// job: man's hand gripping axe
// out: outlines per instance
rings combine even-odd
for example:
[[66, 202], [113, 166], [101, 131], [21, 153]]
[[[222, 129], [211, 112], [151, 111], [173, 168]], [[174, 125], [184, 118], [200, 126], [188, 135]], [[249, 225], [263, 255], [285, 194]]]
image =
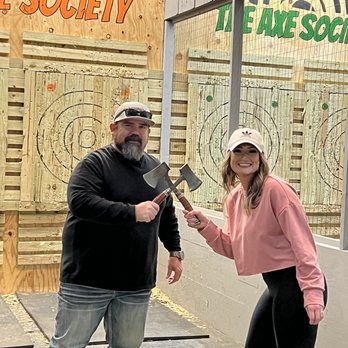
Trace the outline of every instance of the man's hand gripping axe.
[[193, 209], [191, 205], [184, 195], [176, 188], [182, 181], [186, 181], [190, 190], [193, 191], [197, 189], [203, 182], [192, 172], [187, 163], [180, 168], [180, 175], [177, 180], [173, 184], [169, 177], [168, 173], [170, 169], [168, 165], [164, 162], [163, 162], [147, 173], [142, 176], [148, 185], [154, 188], [157, 186], [160, 181], [164, 179], [168, 186], [169, 187], [154, 198], [153, 201], [159, 204], [167, 197], [173, 192], [186, 210], [191, 212]]

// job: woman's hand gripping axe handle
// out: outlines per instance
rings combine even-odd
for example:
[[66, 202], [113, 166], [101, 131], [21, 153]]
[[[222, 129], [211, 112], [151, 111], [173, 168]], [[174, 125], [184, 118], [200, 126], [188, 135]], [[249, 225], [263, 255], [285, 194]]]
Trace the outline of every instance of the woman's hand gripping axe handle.
[[158, 185], [159, 181], [164, 179], [167, 184], [168, 184], [168, 188], [155, 197], [153, 201], [159, 204], [163, 202], [165, 198], [169, 196], [173, 192], [186, 210], [191, 212], [193, 209], [191, 205], [184, 195], [176, 188], [180, 183], [185, 180], [189, 186], [190, 192], [195, 190], [203, 183], [192, 171], [187, 164], [180, 168], [180, 175], [177, 180], [173, 184], [169, 177], [168, 173], [170, 169], [168, 165], [164, 162], [163, 162], [149, 172], [143, 175], [144, 179], [150, 186], [154, 188]]

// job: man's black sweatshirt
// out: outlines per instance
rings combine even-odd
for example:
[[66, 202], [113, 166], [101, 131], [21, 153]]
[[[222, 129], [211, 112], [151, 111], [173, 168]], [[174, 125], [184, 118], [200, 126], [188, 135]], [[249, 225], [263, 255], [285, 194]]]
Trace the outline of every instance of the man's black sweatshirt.
[[156, 269], [159, 238], [168, 251], [181, 250], [177, 219], [171, 195], [160, 205], [160, 211], [154, 220], [149, 223], [135, 221], [135, 205], [141, 202], [152, 200], [155, 196], [167, 187], [163, 179], [154, 190], [143, 180], [143, 174], [151, 170], [159, 164], [158, 160], [146, 152], [139, 162], [128, 160], [110, 144], [91, 153], [81, 160], [74, 170], [70, 179], [68, 187], [68, 200], [69, 210], [63, 233], [63, 244], [61, 268], [61, 281], [93, 287], [123, 291], [133, 291], [154, 288], [156, 280]]

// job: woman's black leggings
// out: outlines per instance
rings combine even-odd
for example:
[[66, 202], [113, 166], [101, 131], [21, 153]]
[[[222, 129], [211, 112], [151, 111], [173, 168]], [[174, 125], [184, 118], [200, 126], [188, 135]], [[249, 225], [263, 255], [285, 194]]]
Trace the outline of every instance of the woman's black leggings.
[[[267, 288], [260, 298], [257, 304], [252, 317], [246, 342], [245, 348], [314, 348], [317, 334], [318, 325], [310, 325], [308, 316], [304, 308], [303, 294], [296, 278], [296, 271], [295, 267], [291, 267], [284, 269], [270, 272], [262, 274], [264, 280], [267, 285]], [[324, 292], [324, 302], [326, 305], [327, 291]]]

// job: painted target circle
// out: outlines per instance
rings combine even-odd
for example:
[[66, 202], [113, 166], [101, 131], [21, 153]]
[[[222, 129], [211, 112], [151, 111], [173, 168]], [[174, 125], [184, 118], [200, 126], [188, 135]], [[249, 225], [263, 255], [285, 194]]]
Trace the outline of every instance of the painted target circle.
[[343, 148], [343, 144], [345, 144], [345, 128], [347, 108], [343, 108], [336, 111], [330, 115], [319, 125], [318, 130], [314, 138], [313, 153], [316, 169], [320, 177], [329, 188], [341, 192], [342, 192], [341, 186], [343, 181], [343, 162], [344, 164], [343, 155], [344, 153]]
[[93, 147], [93, 146], [96, 142], [96, 137], [95, 133], [91, 130], [82, 130], [78, 137], [78, 143], [80, 147], [88, 149]]
[[[218, 107], [205, 117], [198, 136], [198, 154], [201, 165], [206, 175], [216, 183], [220, 184], [221, 162], [222, 164], [226, 151], [226, 146], [228, 142], [228, 125], [229, 101], [218, 106]], [[265, 153], [270, 165], [272, 171], [278, 161], [280, 150], [280, 136], [275, 122], [271, 114], [264, 108], [251, 101], [241, 100], [239, 126], [257, 129], [263, 136], [265, 144]]]
[[85, 155], [105, 142], [108, 136], [108, 127], [110, 119], [108, 115], [109, 109], [106, 110], [103, 101], [106, 97], [99, 92], [86, 90], [80, 91], [67, 92], [56, 99], [45, 109], [39, 119], [36, 137], [36, 145], [38, 154], [41, 161], [45, 167], [55, 178], [64, 183], [68, 183], [72, 171], [75, 166]]

